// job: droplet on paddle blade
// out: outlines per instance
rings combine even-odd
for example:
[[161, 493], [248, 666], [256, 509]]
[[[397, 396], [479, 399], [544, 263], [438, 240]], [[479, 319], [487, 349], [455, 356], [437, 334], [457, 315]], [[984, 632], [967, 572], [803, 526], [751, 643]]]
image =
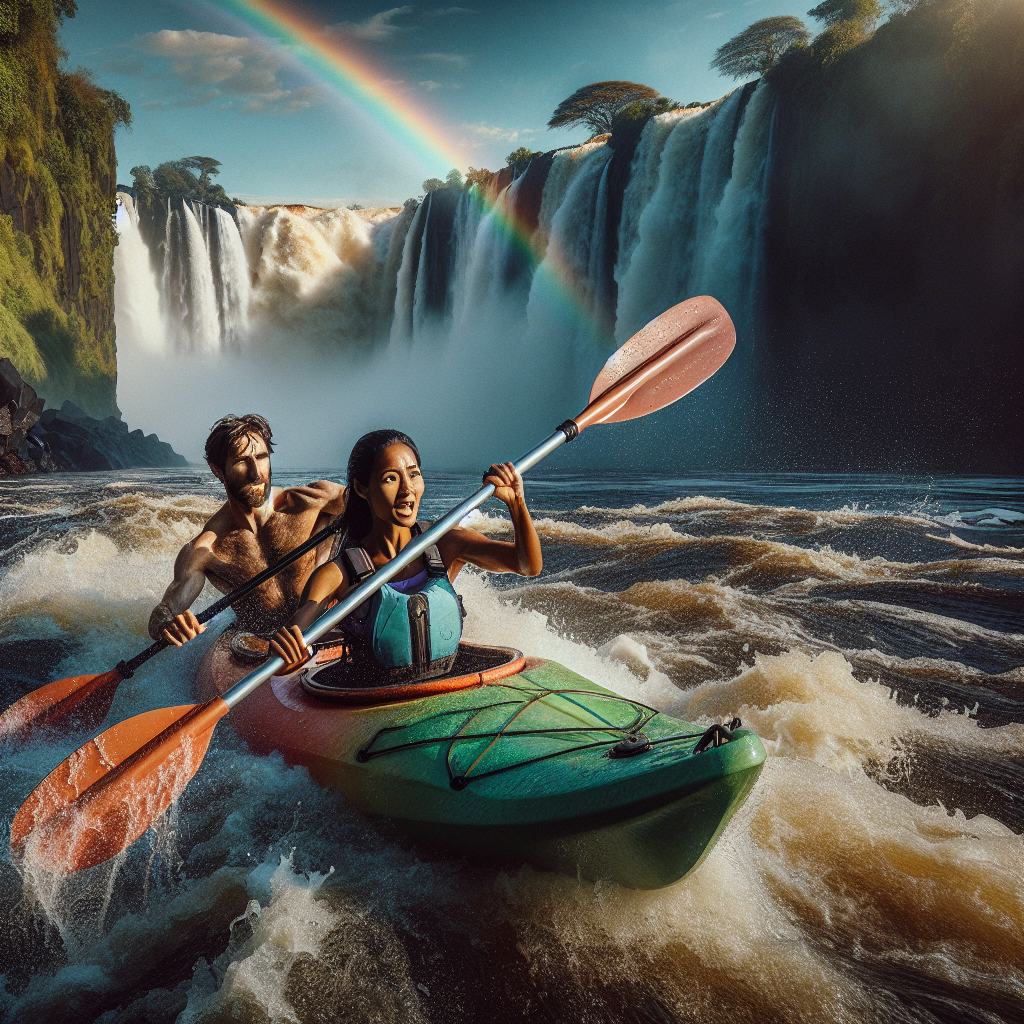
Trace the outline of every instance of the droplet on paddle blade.
[[575, 418], [580, 427], [600, 423], [620, 422], [645, 415], [671, 404], [703, 383], [723, 365], [735, 347], [735, 328], [728, 314], [719, 302], [710, 296], [699, 296], [678, 304], [653, 320], [621, 346], [608, 360], [594, 383], [587, 411]]
[[181, 793], [201, 765], [217, 722], [230, 709], [219, 697], [204, 704], [159, 709], [129, 719], [100, 734], [61, 763], [39, 784], [18, 812], [12, 824], [11, 847], [16, 856], [33, 867], [58, 872], [70, 872], [92, 867], [118, 854], [139, 838]]

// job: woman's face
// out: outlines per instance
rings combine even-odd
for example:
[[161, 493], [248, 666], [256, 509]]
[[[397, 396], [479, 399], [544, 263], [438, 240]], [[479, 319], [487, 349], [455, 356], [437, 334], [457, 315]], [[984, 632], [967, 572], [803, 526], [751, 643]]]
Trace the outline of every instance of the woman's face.
[[419, 506], [424, 490], [424, 484], [415, 453], [405, 444], [395, 444], [385, 448], [378, 456], [366, 487], [358, 481], [354, 481], [356, 492], [368, 502], [374, 517], [387, 523], [410, 529], [417, 520]]

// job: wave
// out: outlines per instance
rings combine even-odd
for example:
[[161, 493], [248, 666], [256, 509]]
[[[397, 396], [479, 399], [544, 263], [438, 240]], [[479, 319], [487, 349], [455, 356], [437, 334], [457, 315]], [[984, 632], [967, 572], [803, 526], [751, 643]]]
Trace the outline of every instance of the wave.
[[[255, 757], [224, 722], [200, 773], [168, 816], [118, 860], [72, 877], [20, 876], [8, 859], [0, 862], [1, 1019], [199, 1022], [227, 1020], [497, 1020], [538, 1016], [583, 1022], [633, 1019], [722, 1021], [759, 1018], [811, 1024], [1013, 1019], [1024, 996], [1024, 842], [1016, 809], [1024, 753], [1022, 636], [959, 617], [939, 603], [939, 583], [968, 603], [986, 597], [973, 572], [1011, 575], [1019, 564], [995, 551], [926, 563], [864, 556], [713, 529], [702, 537], [639, 511], [586, 508], [538, 516], [554, 575], [520, 585], [467, 570], [456, 581], [467, 607], [466, 637], [550, 658], [626, 697], [706, 725], [738, 715], [762, 737], [770, 757], [749, 799], [696, 873], [664, 891], [638, 892], [541, 871], [474, 864], [418, 847], [356, 813], [342, 797], [276, 756]], [[156, 495], [123, 476], [85, 501], [62, 499], [59, 487], [17, 500], [43, 523], [0, 579], [1, 640], [58, 638], [76, 644], [52, 677], [109, 666], [146, 638], [145, 619], [170, 577], [174, 554], [218, 505], [212, 497]], [[164, 652], [120, 691], [112, 719], [187, 700], [187, 683], [213, 629], [178, 652]], [[66, 735], [3, 750], [0, 791], [7, 820], [32, 785], [79, 741]], [[494, 537], [509, 537], [508, 519], [478, 511], [466, 523]], [[930, 602], [910, 609], [882, 599], [884, 586], [919, 590]], [[1001, 662], [997, 672], [969, 663], [981, 651]], [[657, 558], [658, 579], [629, 578]], [[748, 531], [774, 530], [771, 508]]]

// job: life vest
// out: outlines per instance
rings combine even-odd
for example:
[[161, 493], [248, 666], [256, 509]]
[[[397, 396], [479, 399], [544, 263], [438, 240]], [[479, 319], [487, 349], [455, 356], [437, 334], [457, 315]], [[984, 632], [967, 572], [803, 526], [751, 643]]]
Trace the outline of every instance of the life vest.
[[[461, 636], [463, 614], [461, 601], [451, 585], [442, 559], [435, 544], [423, 553], [427, 567], [424, 581], [407, 590], [398, 585], [385, 584], [366, 602], [341, 623], [341, 629], [352, 642], [348, 658], [353, 675], [366, 677], [365, 683], [377, 683], [382, 680], [399, 681], [430, 678], [447, 673], [454, 662]], [[359, 547], [344, 547], [336, 559], [354, 587], [372, 575], [377, 570], [366, 551]], [[417, 536], [422, 530], [417, 522], [412, 535]]]

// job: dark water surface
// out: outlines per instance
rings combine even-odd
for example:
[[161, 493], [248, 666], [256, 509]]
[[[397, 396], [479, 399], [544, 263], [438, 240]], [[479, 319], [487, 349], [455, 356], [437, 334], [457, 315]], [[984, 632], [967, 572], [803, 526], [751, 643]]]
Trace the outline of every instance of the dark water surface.
[[[527, 495], [545, 545], [545, 573], [535, 581], [464, 573], [458, 581], [470, 611], [468, 636], [558, 660], [591, 679], [683, 718], [713, 720], [737, 714], [761, 736], [771, 756], [747, 804], [696, 873], [663, 891], [638, 892], [534, 870], [480, 866], [418, 848], [365, 819], [299, 769], [249, 754], [224, 723], [198, 776], [167, 817], [118, 860], [72, 877], [24, 873], [0, 859], [0, 1021], [190, 1021], [659, 1022], [752, 1021], [1014, 1022], [1024, 1017], [1024, 480], [741, 474], [702, 479], [538, 473], [528, 480]], [[169, 579], [175, 553], [217, 507], [219, 488], [204, 469], [37, 477], [0, 481], [0, 699], [4, 705], [53, 678], [103, 670], [148, 645], [145, 624]], [[184, 702], [212, 630], [182, 651], [166, 652], [121, 686], [107, 725], [149, 708]], [[1, 748], [0, 844], [6, 850], [11, 818], [37, 782], [88, 736], [67, 734]], [[425, 519], [472, 491], [479, 476], [428, 473]], [[511, 535], [501, 507], [491, 503], [472, 523], [494, 536]], [[278, 485], [336, 472], [276, 473]]]

